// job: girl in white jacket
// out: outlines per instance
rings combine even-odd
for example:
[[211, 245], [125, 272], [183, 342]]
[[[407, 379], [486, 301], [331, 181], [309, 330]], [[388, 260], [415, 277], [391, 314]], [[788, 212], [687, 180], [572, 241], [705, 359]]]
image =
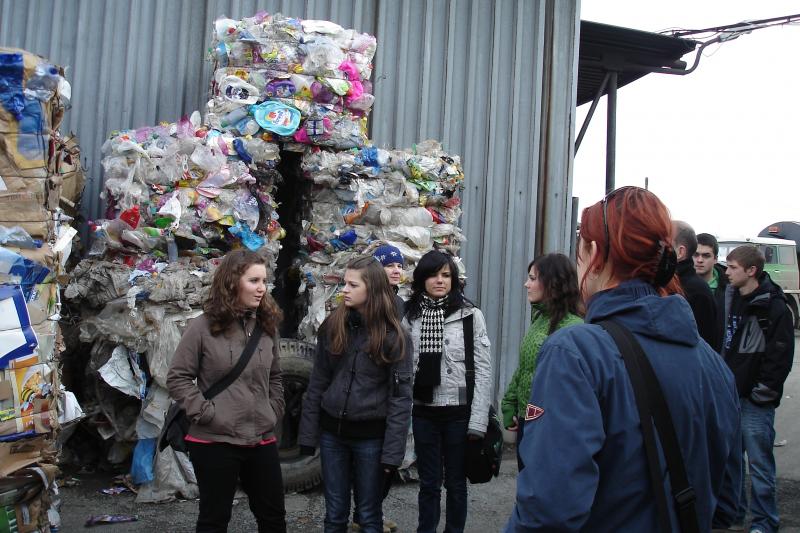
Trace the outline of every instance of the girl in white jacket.
[[[414, 271], [411, 297], [407, 303], [406, 320], [413, 338], [415, 377], [412, 422], [420, 481], [418, 533], [435, 533], [440, 517], [440, 498], [443, 479], [447, 493], [445, 533], [463, 532], [467, 513], [467, 491], [465, 469], [465, 457], [468, 439], [481, 439], [485, 435], [491, 398], [492, 377], [490, 347], [485, 321], [482, 312], [463, 296], [463, 286], [458, 278], [458, 269], [451, 255], [432, 250], [422, 257]], [[469, 342], [465, 342], [465, 329], [473, 331], [474, 377], [468, 378], [466, 359]]]

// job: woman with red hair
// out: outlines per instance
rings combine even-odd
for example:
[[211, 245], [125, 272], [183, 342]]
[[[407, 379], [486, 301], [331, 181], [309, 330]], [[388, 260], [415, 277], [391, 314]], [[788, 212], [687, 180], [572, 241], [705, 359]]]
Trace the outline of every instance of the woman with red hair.
[[518, 475], [516, 505], [505, 531], [640, 531], [679, 530], [675, 504], [670, 497], [664, 506], [670, 526], [660, 528], [655, 486], [663, 485], [668, 496], [673, 478], [666, 473], [665, 462], [658, 446], [659, 480], [651, 482], [642, 427], [652, 427], [652, 422], [641, 423], [633, 386], [618, 346], [600, 322], [611, 321], [632, 333], [649, 359], [668, 405], [688, 479], [696, 498], [694, 502], [699, 531], [709, 531], [720, 496], [735, 498], [734, 481], [723, 484], [727, 462], [739, 456], [738, 401], [732, 374], [719, 356], [700, 339], [689, 304], [681, 296], [674, 274], [676, 256], [671, 244], [671, 218], [664, 204], [651, 192], [633, 186], [616, 190], [583, 211], [577, 254], [578, 277], [583, 298], [587, 306], [586, 323], [555, 331], [542, 346], [525, 416], [525, 430], [519, 452], [526, 467]]

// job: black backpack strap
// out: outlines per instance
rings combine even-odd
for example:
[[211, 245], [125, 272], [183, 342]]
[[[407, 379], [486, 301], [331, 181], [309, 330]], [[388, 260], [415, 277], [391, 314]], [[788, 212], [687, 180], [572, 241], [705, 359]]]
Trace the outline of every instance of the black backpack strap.
[[231, 385], [240, 375], [249, 362], [261, 337], [262, 331], [261, 324], [257, 321], [254, 329], [239, 359], [233, 369], [222, 378], [209, 387], [209, 388], [204, 394], [205, 398], [210, 400]]
[[474, 355], [474, 318], [471, 313], [464, 317], [462, 321], [464, 337], [466, 381], [467, 389], [467, 401], [468, 405], [472, 405], [472, 399], [474, 394], [475, 382]]
[[650, 421], [654, 422], [663, 449], [671, 486], [672, 495], [677, 513], [680, 530], [684, 533], [699, 533], [698, 521], [695, 506], [696, 497], [694, 490], [689, 483], [673, 422], [659, 382], [651, 365], [641, 346], [629, 330], [612, 320], [598, 322], [612, 337], [619, 349], [630, 377], [640, 418], [652, 487], [654, 493], [660, 528], [664, 533], [668, 533], [672, 530], [666, 495], [663, 482], [654, 428]]

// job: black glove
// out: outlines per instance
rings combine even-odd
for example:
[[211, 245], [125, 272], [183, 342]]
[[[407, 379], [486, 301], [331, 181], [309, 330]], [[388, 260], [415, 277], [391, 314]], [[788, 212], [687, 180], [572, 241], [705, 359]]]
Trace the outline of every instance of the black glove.
[[316, 452], [316, 448], [312, 446], [299, 445], [299, 451], [300, 455], [307, 456], [314, 456]]
[[392, 485], [394, 478], [395, 474], [399, 468], [395, 465], [381, 464], [383, 471], [382, 499], [382, 500], [386, 498]]

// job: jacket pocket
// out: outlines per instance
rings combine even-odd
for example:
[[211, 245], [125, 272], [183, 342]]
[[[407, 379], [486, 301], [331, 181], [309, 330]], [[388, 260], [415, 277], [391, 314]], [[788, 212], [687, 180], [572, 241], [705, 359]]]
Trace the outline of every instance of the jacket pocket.
[[412, 373], [409, 371], [394, 371], [392, 378], [392, 397], [401, 397], [407, 394], [407, 390], [412, 386]]
[[233, 431], [234, 423], [232, 413], [226, 413], [224, 408], [218, 408], [217, 404], [215, 403], [214, 415], [208, 423], [204, 425], [204, 430], [205, 432], [217, 435], [234, 435]]

